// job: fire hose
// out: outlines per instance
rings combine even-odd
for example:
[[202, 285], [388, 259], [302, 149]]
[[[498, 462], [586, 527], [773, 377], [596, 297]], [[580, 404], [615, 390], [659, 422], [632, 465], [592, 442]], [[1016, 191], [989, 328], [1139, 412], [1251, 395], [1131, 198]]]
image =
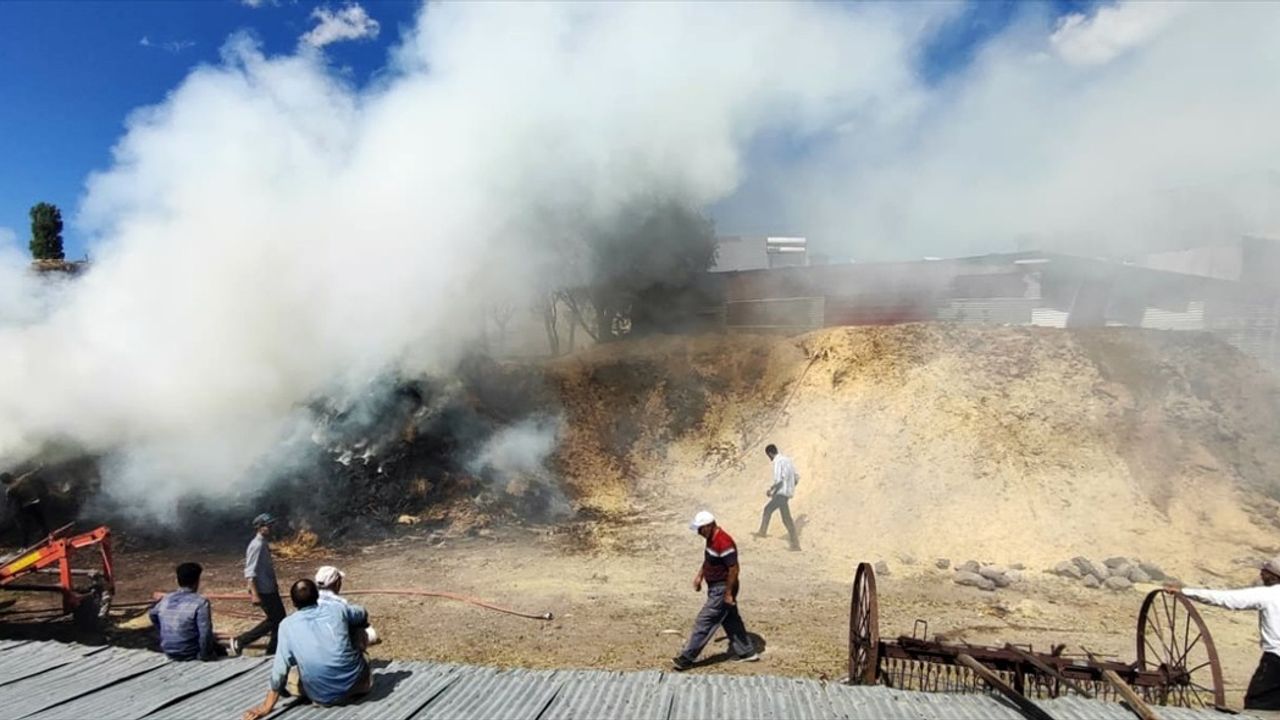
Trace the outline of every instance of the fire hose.
[[[498, 605], [476, 598], [451, 592], [409, 589], [369, 589], [365, 590], [354, 590], [343, 593], [344, 596], [367, 595], [393, 595], [443, 598], [465, 603], [493, 611], [533, 620], [550, 621], [554, 619], [553, 613], [547, 612], [537, 614], [523, 612]], [[246, 593], [210, 593], [203, 595], [210, 600], [250, 601], [251, 597]], [[162, 598], [165, 593], [157, 591], [153, 595], [153, 601]], [[234, 616], [253, 616], [232, 611], [227, 613]]]

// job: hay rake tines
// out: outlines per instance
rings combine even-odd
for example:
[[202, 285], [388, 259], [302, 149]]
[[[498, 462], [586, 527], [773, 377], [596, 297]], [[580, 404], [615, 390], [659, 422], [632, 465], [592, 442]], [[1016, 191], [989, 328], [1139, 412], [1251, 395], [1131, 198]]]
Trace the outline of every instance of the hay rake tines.
[[1036, 652], [1028, 645], [1008, 644], [1000, 648], [930, 641], [919, 620], [912, 635], [886, 640], [879, 635], [879, 611], [874, 570], [869, 563], [859, 563], [855, 576], [850, 611], [849, 642], [849, 682], [855, 684], [883, 684], [897, 688], [944, 692], [984, 692], [991, 683], [960, 663], [963, 654], [979, 664], [972, 667], [987, 674], [991, 681], [999, 680], [1018, 696], [1042, 698], [1073, 694], [1119, 702], [1122, 690], [1105, 674], [1110, 670], [1141, 699], [1154, 704], [1187, 707], [1219, 707], [1225, 704], [1221, 668], [1211, 635], [1194, 607], [1184, 597], [1157, 590], [1147, 594], [1139, 612], [1137, 631], [1137, 662], [1129, 663], [1100, 657], [1086, 650], [1085, 657], [1068, 657], [1064, 645], [1055, 645], [1050, 653]]

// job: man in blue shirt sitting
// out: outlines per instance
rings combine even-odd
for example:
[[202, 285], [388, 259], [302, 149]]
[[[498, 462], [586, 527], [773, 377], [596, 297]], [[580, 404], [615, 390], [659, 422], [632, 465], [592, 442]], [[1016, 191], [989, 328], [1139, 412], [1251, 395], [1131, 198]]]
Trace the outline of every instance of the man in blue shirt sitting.
[[177, 566], [176, 573], [179, 589], [166, 595], [149, 610], [150, 621], [159, 629], [161, 650], [172, 660], [211, 660], [220, 655], [225, 655], [225, 651], [215, 640], [212, 624], [210, 601], [197, 593], [203, 566], [193, 562], [186, 562]]
[[270, 686], [264, 703], [245, 712], [242, 720], [256, 720], [271, 713], [281, 694], [285, 693], [306, 698], [319, 705], [333, 705], [367, 694], [372, 688], [372, 677], [368, 661], [353, 645], [350, 638], [352, 630], [368, 626], [368, 614], [359, 604], [319, 603], [319, 589], [313, 580], [303, 579], [292, 584], [290, 597], [297, 611], [280, 623], [278, 645], [271, 671]]

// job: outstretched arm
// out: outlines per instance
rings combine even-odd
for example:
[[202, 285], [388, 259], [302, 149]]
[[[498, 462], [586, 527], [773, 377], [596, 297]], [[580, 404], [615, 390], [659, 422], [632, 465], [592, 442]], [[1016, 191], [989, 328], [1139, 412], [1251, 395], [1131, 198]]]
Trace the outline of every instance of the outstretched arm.
[[1273, 591], [1265, 587], [1254, 587], [1235, 590], [1215, 590], [1196, 588], [1183, 588], [1175, 591], [1180, 593], [1189, 598], [1206, 604], [1233, 610], [1259, 609], [1264, 606], [1273, 595]]

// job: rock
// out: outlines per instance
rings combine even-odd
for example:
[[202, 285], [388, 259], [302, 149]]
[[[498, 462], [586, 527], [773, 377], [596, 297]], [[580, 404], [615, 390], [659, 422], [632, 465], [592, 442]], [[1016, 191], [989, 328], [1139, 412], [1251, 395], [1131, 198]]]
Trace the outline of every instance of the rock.
[[1117, 591], [1127, 590], [1132, 587], [1132, 583], [1127, 578], [1119, 577], [1109, 577], [1103, 584], [1103, 586], [1110, 590]]
[[992, 581], [986, 578], [982, 578], [982, 582], [978, 586], [979, 589], [985, 591], [994, 591], [996, 588], [996, 584]]
[[1133, 565], [1126, 563], [1113, 567], [1108, 566], [1108, 577], [1127, 577], [1129, 573], [1134, 567]]
[[1082, 556], [1078, 556], [1072, 559], [1072, 563], [1080, 570], [1082, 575], [1100, 575], [1105, 576], [1105, 573], [1100, 572], [1092, 562]]
[[1051, 572], [1056, 575], [1073, 579], [1080, 579], [1083, 575], [1079, 568], [1071, 562], [1064, 561], [1057, 564]]
[[975, 573], [961, 570], [956, 572], [952, 582], [965, 586], [980, 587], [984, 582], [989, 583], [990, 581]]
[[916, 564], [916, 560], [913, 556], [909, 555], [904, 555], [899, 558], [902, 564], [910, 566]]
[[1102, 570], [1100, 570], [1092, 576], [1100, 585], [1104, 583], [1110, 577], [1105, 571], [1105, 569]]
[[1139, 567], [1132, 567], [1127, 577], [1127, 579], [1133, 583], [1150, 583], [1153, 579]]
[[881, 576], [889, 576], [892, 574], [888, 565], [884, 560], [875, 563], [874, 568], [876, 575]]
[[998, 565], [988, 565], [981, 568], [980, 569], [978, 574], [989, 579], [995, 580], [994, 579], [1005, 575], [1007, 571], [1005, 567]]
[[1026, 569], [1026, 566], [1022, 563], [1013, 563], [1008, 566], [1012, 570], [1022, 571]]
[[1166, 579], [1166, 575], [1159, 566], [1153, 563], [1145, 562], [1139, 562], [1139, 568], [1150, 577], [1152, 581], [1161, 581]]
[[975, 560], [970, 560], [957, 567], [957, 571], [962, 572], [967, 572], [977, 574], [981, 567]]
[[1124, 565], [1130, 565], [1132, 564], [1126, 557], [1119, 556], [1109, 558], [1104, 561], [1104, 565], [1108, 568], [1115, 568]]
[[1002, 587], [1007, 587], [1012, 584], [1013, 580], [1011, 580], [1007, 574], [1001, 574], [996, 576], [987, 578], [997, 587], [1004, 588]]
[[418, 516], [406, 514], [402, 514], [397, 517], [396, 522], [403, 525], [413, 525], [417, 524], [422, 520]]
[[935, 561], [935, 567], [938, 569], [945, 570], [950, 567], [950, 560], [946, 558], [940, 558]]
[[1021, 582], [1024, 578], [1022, 570], [1012, 569], [1006, 573], [1005, 576], [1011, 583], [1016, 583]]
[[1101, 587], [1101, 584], [1094, 575], [1090, 574], [1091, 575], [1086, 575], [1083, 581], [1083, 585], [1088, 588], [1095, 589]]

